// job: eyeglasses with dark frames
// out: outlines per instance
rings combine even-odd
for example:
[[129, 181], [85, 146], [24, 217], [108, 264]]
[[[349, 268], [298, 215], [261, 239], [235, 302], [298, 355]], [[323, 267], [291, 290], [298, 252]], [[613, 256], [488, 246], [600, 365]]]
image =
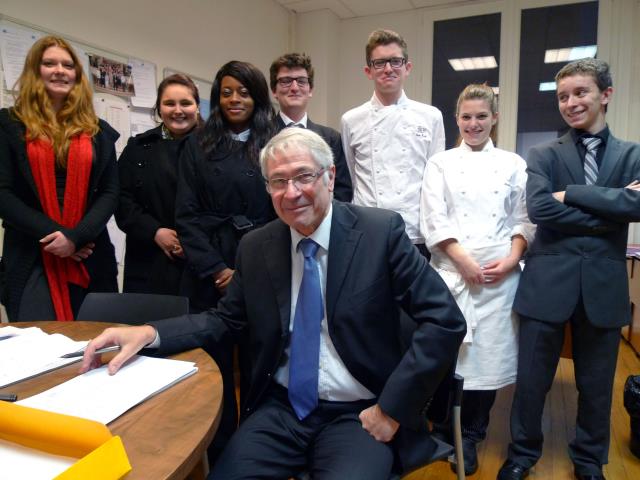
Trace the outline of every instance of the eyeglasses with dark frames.
[[286, 88], [290, 87], [295, 80], [299, 87], [304, 87], [309, 85], [309, 78], [306, 76], [295, 77], [285, 76], [277, 79], [277, 83], [282, 87]]
[[369, 66], [375, 68], [373, 69], [379, 70], [384, 69], [387, 63], [393, 68], [396, 69], [401, 68], [405, 64], [407, 60], [403, 57], [392, 57], [390, 58], [373, 59], [369, 61]]

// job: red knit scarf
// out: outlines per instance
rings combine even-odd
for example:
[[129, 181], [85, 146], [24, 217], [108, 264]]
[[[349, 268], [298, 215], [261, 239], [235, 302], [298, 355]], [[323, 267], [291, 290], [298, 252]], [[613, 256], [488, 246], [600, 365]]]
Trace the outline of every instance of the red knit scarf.
[[[57, 223], [67, 228], [74, 228], [81, 220], [85, 212], [93, 153], [91, 137], [83, 133], [71, 139], [68, 155], [67, 170], [63, 204], [63, 212], [61, 216], [56, 190], [55, 157], [51, 142], [43, 139], [27, 140], [27, 155], [36, 185], [41, 205], [45, 214]], [[70, 300], [68, 284], [72, 283], [86, 289], [89, 285], [90, 277], [83, 263], [77, 262], [69, 257], [62, 258], [45, 251], [41, 248], [44, 267], [55, 312], [57, 321], [70, 321], [74, 319]]]

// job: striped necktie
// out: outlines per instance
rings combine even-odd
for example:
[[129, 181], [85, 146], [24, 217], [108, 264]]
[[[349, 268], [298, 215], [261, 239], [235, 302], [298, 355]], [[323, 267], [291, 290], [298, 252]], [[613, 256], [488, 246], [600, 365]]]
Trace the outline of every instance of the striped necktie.
[[581, 140], [586, 149], [586, 152], [584, 162], [584, 167], [585, 181], [587, 185], [591, 185], [595, 184], [598, 176], [598, 165], [596, 161], [597, 150], [602, 141], [600, 137], [583, 137]]

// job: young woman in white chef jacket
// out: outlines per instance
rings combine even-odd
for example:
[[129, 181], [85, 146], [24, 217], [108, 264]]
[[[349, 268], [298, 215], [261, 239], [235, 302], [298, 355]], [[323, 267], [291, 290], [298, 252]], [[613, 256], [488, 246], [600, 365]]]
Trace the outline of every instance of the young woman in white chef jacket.
[[465, 473], [472, 474], [477, 468], [476, 444], [485, 438], [491, 409], [498, 389], [515, 382], [517, 366], [517, 317], [512, 307], [520, 273], [519, 262], [535, 229], [527, 217], [525, 202], [526, 163], [518, 154], [496, 148], [493, 142], [498, 118], [497, 103], [493, 90], [487, 85], [471, 84], [458, 97], [456, 117], [461, 139], [459, 146], [433, 156], [426, 165], [421, 202], [421, 229], [432, 255], [431, 263], [448, 285], [467, 321], [467, 334], [460, 349], [456, 371], [464, 377], [464, 388], [462, 416]]

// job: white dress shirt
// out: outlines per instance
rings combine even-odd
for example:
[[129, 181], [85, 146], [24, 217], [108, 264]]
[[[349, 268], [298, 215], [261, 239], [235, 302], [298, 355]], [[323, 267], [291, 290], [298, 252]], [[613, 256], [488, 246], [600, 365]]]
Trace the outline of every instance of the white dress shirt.
[[425, 243], [419, 228], [419, 210], [423, 175], [428, 159], [445, 148], [445, 137], [442, 114], [437, 108], [410, 99], [403, 93], [395, 105], [384, 106], [374, 94], [370, 101], [345, 113], [342, 118], [342, 141], [354, 189], [353, 204], [390, 209], [401, 214], [406, 224], [407, 233], [413, 243]]
[[232, 139], [238, 141], [242, 142], [246, 142], [248, 139], [250, 135], [251, 131], [250, 128], [239, 133], [229, 132]]
[[279, 114], [284, 123], [285, 127], [292, 123], [301, 125], [305, 128], [307, 128], [307, 124], [308, 116], [306, 112], [303, 117], [297, 122], [291, 119], [285, 114], [281, 111], [280, 110]]
[[[328, 331], [326, 300], [326, 286], [332, 214], [332, 205], [329, 211], [317, 229], [308, 237], [316, 242], [320, 247], [316, 255], [316, 259], [318, 263], [324, 308], [324, 316], [321, 323], [321, 330], [319, 360], [318, 391], [319, 399], [333, 401], [352, 401], [375, 398], [375, 395], [366, 388], [351, 375], [338, 354], [333, 344]], [[290, 322], [289, 329], [293, 330], [294, 318], [298, 296], [303, 274], [304, 264], [304, 258], [302, 252], [298, 250], [298, 243], [305, 237], [291, 228], [291, 253], [292, 265], [291, 278], [292, 282]], [[285, 387], [288, 387], [290, 346], [285, 350], [285, 359], [276, 372], [274, 380]]]

